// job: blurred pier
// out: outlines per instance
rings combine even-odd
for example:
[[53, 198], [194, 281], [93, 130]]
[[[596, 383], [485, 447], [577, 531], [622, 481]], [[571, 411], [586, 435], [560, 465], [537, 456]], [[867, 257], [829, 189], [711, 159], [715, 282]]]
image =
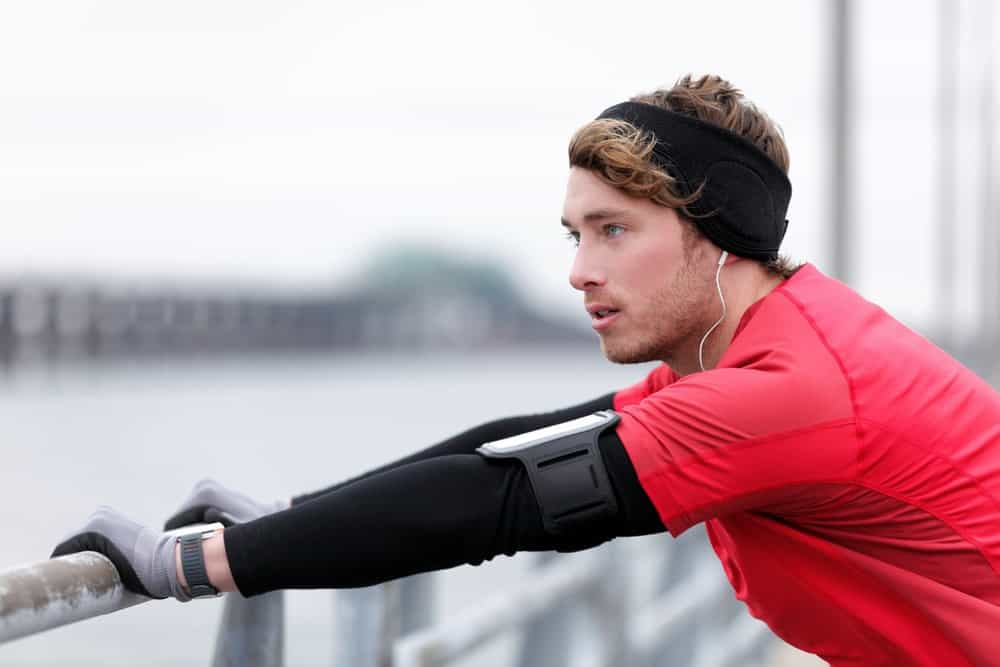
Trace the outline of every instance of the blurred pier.
[[291, 296], [122, 289], [39, 283], [0, 284], [0, 365], [6, 367], [38, 363], [82, 362], [294, 352], [343, 352], [373, 348], [419, 350], [439, 348], [470, 349], [527, 343], [592, 342], [586, 331], [558, 322], [549, 321], [516, 302], [477, 299], [456, 290], [448, 293], [432, 289], [417, 297], [404, 293], [395, 299], [373, 294]]

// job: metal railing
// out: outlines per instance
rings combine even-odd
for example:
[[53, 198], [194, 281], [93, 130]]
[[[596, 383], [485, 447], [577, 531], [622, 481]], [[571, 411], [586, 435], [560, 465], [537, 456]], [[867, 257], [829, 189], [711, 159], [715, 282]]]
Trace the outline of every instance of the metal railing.
[[[374, 587], [336, 592], [334, 664], [355, 667], [435, 667], [448, 665], [500, 636], [521, 633], [523, 650], [513, 661], [520, 667], [577, 664], [580, 651], [573, 648], [584, 643], [588, 649], [586, 664], [610, 667], [685, 664], [700, 667], [752, 664], [773, 637], [763, 624], [749, 617], [735, 600], [703, 538], [686, 536], [672, 543], [668, 538], [618, 541], [583, 554], [540, 556], [540, 565], [518, 579], [518, 586], [499, 591], [471, 607], [455, 610], [437, 623], [430, 622], [434, 576], [421, 575]], [[100, 554], [85, 552], [0, 572], [0, 643], [117, 611], [149, 600], [126, 591], [112, 563]], [[284, 653], [284, 596], [280, 591], [248, 599], [237, 595], [226, 595], [212, 663], [216, 666], [281, 667]], [[654, 595], [639, 596], [624, 564], [652, 560], [660, 581], [642, 583], [661, 589]]]
[[[0, 572], [0, 644], [76, 622], [119, 611], [152, 600], [147, 597], [131, 593], [125, 588], [115, 567], [105, 556], [95, 552], [82, 552]], [[213, 662], [213, 666], [279, 667], [283, 664], [284, 610], [283, 593], [276, 592], [249, 599], [236, 595], [226, 596]]]
[[114, 612], [150, 600], [126, 591], [116, 569], [106, 557], [93, 552], [83, 552], [13, 569], [0, 575], [0, 642], [5, 642], [96, 616]]

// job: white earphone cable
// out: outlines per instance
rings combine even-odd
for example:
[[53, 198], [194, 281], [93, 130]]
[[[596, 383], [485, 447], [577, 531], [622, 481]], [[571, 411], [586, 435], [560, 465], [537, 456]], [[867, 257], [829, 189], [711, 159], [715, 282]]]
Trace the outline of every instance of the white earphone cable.
[[722, 313], [720, 317], [704, 335], [700, 341], [698, 353], [699, 364], [701, 371], [705, 371], [703, 360], [703, 347], [708, 337], [725, 319], [727, 312], [726, 303], [721, 289], [720, 278], [722, 268], [728, 255], [728, 251], [723, 251], [720, 256], [718, 263], [715, 279], [717, 290], [722, 306]]

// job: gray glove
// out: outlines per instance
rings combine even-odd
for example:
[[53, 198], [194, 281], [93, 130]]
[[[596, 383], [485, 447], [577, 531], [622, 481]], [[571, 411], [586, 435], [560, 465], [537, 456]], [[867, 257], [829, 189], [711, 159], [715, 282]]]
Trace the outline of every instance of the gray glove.
[[55, 548], [51, 557], [61, 556], [82, 551], [96, 551], [108, 557], [117, 569], [125, 587], [136, 593], [158, 599], [173, 597], [181, 601], [188, 601], [192, 598], [183, 591], [178, 580], [175, 561], [176, 535], [162, 533], [133, 522], [110, 507], [100, 506], [82, 528], [72, 533]]
[[285, 499], [268, 503], [260, 503], [242, 494], [227, 488], [212, 479], [203, 479], [196, 484], [191, 493], [181, 506], [165, 523], [164, 530], [170, 530], [191, 524], [219, 522], [226, 526], [250, 521], [265, 515], [288, 508], [291, 500]]

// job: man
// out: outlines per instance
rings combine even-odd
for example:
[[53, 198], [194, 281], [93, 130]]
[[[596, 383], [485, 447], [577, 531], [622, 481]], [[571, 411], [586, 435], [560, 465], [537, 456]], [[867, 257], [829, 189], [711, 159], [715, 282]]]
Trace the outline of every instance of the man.
[[738, 597], [783, 639], [836, 665], [986, 665], [1000, 656], [1000, 504], [1000, 396], [975, 375], [882, 311], [808, 264], [795, 268], [778, 255], [790, 193], [787, 152], [778, 127], [725, 80], [710, 75], [616, 105], [579, 130], [570, 143], [570, 171], [562, 222], [578, 249], [569, 280], [582, 294], [605, 355], [615, 363], [665, 362], [634, 386], [561, 411], [493, 421], [349, 482], [283, 503], [264, 506], [209, 481], [199, 485], [166, 527], [223, 518], [227, 529], [181, 540], [138, 525], [106, 507], [56, 549], [55, 555], [93, 548], [109, 555], [133, 591], [185, 600], [219, 590], [251, 595], [282, 588], [353, 587], [526, 550], [579, 550], [621, 536], [670, 531], [674, 536], [702, 521]]

